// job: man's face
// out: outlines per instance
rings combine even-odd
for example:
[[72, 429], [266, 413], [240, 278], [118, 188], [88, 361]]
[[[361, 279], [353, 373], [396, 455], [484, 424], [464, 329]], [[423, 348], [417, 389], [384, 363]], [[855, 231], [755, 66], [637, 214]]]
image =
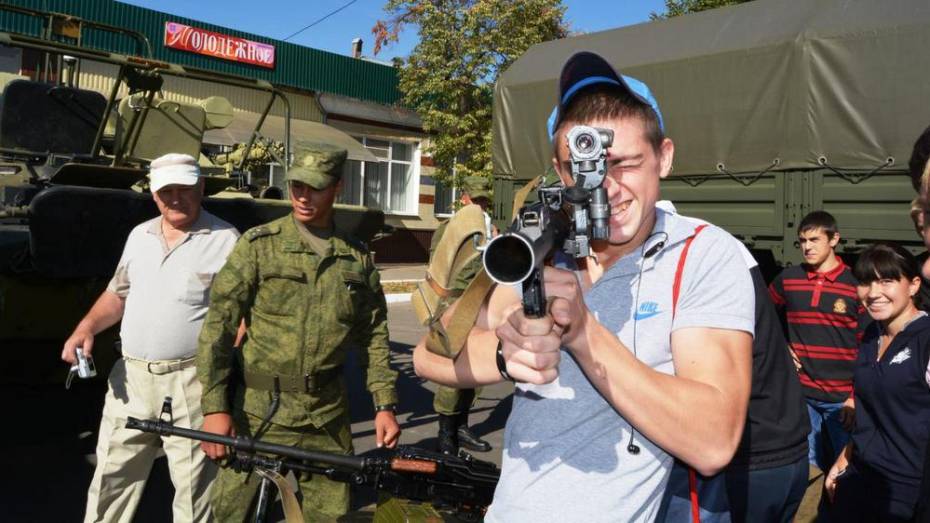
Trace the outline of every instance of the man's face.
[[467, 192], [463, 192], [460, 197], [460, 201], [463, 206], [466, 206], [471, 204], [475, 204], [482, 208], [482, 210], [486, 212], [490, 206], [490, 200], [484, 197], [472, 198], [470, 196]]
[[201, 182], [193, 186], [174, 184], [163, 187], [154, 193], [153, 197], [164, 220], [173, 227], [177, 229], [185, 229], [195, 222], [199, 216], [203, 194], [203, 186]]
[[814, 267], [818, 267], [824, 263], [832, 253], [839, 240], [839, 233], [834, 234], [832, 238], [828, 238], [826, 231], [822, 228], [818, 227], [810, 230], [800, 232], [798, 236], [800, 249], [806, 263]]
[[294, 216], [302, 225], [318, 228], [328, 228], [331, 224], [332, 215], [335, 199], [341, 188], [341, 181], [321, 190], [317, 190], [307, 184], [297, 181], [290, 181], [290, 198]]
[[[634, 248], [643, 243], [651, 232], [655, 216], [655, 204], [659, 197], [659, 183], [661, 178], [665, 178], [671, 169], [674, 147], [671, 140], [665, 139], [657, 153], [647, 140], [642, 121], [635, 118], [617, 118], [603, 120], [599, 119], [583, 123], [591, 127], [611, 129], [615, 132], [613, 142], [607, 153], [607, 174], [603, 182], [607, 192], [611, 215], [609, 222], [610, 229], [609, 244]], [[565, 122], [560, 127], [556, 139], [554, 166], [566, 186], [572, 185], [570, 155], [565, 135], [577, 122]]]
[[930, 250], [930, 204], [927, 200], [919, 199], [917, 211], [913, 216], [915, 224], [915, 227], [923, 242], [926, 249]]

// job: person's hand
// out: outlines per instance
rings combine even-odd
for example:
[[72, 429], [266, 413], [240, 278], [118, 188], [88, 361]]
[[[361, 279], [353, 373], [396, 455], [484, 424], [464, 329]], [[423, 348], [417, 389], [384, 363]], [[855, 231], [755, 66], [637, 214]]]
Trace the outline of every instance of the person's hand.
[[90, 356], [93, 348], [94, 336], [91, 331], [78, 327], [70, 337], [65, 341], [61, 355], [61, 359], [71, 365], [77, 364], [75, 353], [75, 347], [82, 347], [82, 351], [85, 356]]
[[828, 496], [829, 501], [833, 504], [835, 497], [838, 478], [846, 472], [847, 463], [845, 459], [842, 460], [838, 459], [831, 468], [824, 481], [824, 488]]
[[[217, 412], [205, 415], [202, 431], [224, 436], [235, 436], [235, 431], [231, 415], [225, 412]], [[218, 460], [226, 457], [227, 451], [225, 446], [217, 443], [213, 443], [202, 441], [201, 448], [208, 457], [214, 460]]]
[[558, 366], [561, 355], [561, 341], [562, 327], [555, 323], [550, 315], [534, 319], [525, 317], [521, 301], [513, 304], [505, 311], [506, 321], [494, 331], [500, 341], [507, 372], [515, 381], [537, 384], [551, 383], [558, 377]]
[[846, 431], [851, 432], [855, 427], [855, 401], [853, 397], [849, 397], [844, 402], [839, 413], [839, 419]]
[[788, 348], [789, 354], [790, 354], [794, 364], [796, 371], [800, 372], [802, 366], [799, 358], [793, 349], [789, 346]]
[[401, 430], [393, 411], [389, 410], [381, 410], [376, 413], [374, 421], [376, 436], [376, 446], [379, 448], [384, 447], [391, 448], [395, 448], [398, 443]]
[[556, 325], [562, 329], [561, 343], [571, 350], [579, 347], [586, 342], [586, 330], [592, 317], [584, 301], [583, 290], [578, 278], [574, 272], [554, 268], [546, 266], [544, 276], [546, 294], [550, 301], [549, 311]]

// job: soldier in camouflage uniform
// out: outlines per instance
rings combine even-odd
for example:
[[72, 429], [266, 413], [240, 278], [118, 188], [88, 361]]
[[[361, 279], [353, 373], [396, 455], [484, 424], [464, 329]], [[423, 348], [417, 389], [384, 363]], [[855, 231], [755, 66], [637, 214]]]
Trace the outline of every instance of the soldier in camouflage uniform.
[[[396, 446], [400, 430], [394, 415], [396, 373], [390, 369], [386, 307], [379, 274], [364, 246], [333, 227], [332, 207], [341, 187], [341, 176], [346, 150], [304, 145], [296, 148], [296, 163], [287, 173], [293, 212], [285, 217], [245, 232], [213, 284], [210, 309], [199, 339], [198, 374], [203, 386], [204, 431], [222, 434], [256, 435], [263, 441], [349, 455], [353, 452], [342, 368], [348, 348], [355, 348], [376, 408], [375, 423], [377, 446]], [[213, 512], [219, 522], [248, 520], [259, 482], [256, 474], [245, 475], [223, 468], [213, 486]], [[329, 520], [348, 511], [349, 487], [319, 475], [302, 476], [299, 481], [304, 516], [307, 521]], [[241, 351], [232, 348], [240, 320], [244, 319], [248, 330]], [[204, 451], [213, 459], [225, 457], [225, 447], [204, 442]], [[263, 422], [277, 388], [280, 396], [279, 406], [269, 422]]]
[[[440, 451], [448, 454], [457, 455], [459, 445], [474, 451], [486, 452], [491, 450], [491, 445], [471, 431], [468, 425], [468, 417], [479, 390], [471, 389], [458, 389], [439, 385], [434, 396], [433, 409], [439, 416], [438, 446]], [[468, 176], [465, 180], [460, 201], [463, 205], [478, 204], [486, 213], [490, 203], [490, 184], [487, 178], [479, 176]], [[450, 288], [454, 297], [462, 293], [481, 268], [481, 258], [477, 257], [454, 276]], [[432, 238], [430, 252], [431, 257], [445, 231], [448, 221], [444, 221], [437, 229]], [[490, 217], [485, 213], [486, 221], [490, 230]]]

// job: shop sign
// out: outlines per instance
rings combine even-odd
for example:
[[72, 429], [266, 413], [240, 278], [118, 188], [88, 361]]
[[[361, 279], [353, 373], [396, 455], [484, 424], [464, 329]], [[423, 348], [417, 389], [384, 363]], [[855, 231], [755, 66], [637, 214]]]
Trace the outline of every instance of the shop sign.
[[191, 52], [231, 61], [241, 62], [268, 68], [274, 68], [275, 56], [275, 46], [222, 34], [174, 22], [165, 22], [164, 45], [170, 48]]

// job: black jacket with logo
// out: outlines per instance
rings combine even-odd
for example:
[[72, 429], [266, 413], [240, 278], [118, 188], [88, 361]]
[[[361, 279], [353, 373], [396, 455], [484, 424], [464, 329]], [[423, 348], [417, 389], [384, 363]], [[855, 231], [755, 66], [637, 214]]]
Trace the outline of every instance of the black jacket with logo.
[[930, 438], [930, 389], [926, 377], [930, 351], [930, 317], [922, 317], [913, 321], [897, 334], [880, 360], [877, 356], [881, 333], [877, 323], [867, 328], [859, 353], [854, 374], [856, 402], [856, 427], [852, 435], [854, 445], [853, 462], [863, 475], [875, 500], [892, 499], [915, 506], [918, 502]]

